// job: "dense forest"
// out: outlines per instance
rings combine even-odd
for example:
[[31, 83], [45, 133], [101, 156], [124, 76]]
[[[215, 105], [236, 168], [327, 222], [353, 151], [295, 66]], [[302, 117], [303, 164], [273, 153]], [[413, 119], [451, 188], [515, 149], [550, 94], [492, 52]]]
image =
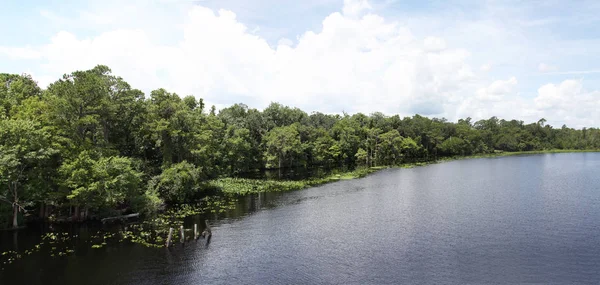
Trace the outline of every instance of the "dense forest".
[[267, 168], [359, 166], [396, 165], [407, 162], [436, 160], [441, 157], [490, 153], [501, 151], [521, 151], [559, 149], [600, 149], [600, 129], [593, 128], [577, 130], [566, 127], [556, 128], [546, 124], [544, 119], [528, 124], [518, 120], [505, 121], [495, 117], [474, 122], [469, 118], [455, 122], [416, 115], [412, 117], [387, 116], [381, 113], [332, 115], [315, 112], [308, 114], [302, 110], [273, 103], [262, 111], [239, 104], [217, 111], [214, 106], [207, 109], [202, 100], [191, 96], [182, 97], [163, 89], [154, 90], [147, 96], [117, 76], [112, 75], [108, 67], [99, 65], [90, 70], [72, 72], [42, 90], [29, 75], [0, 74], [0, 224], [17, 227], [23, 223], [24, 217], [45, 219], [68, 215], [73, 220], [114, 214], [122, 211], [153, 212], [166, 203], [182, 203], [200, 197], [211, 179], [236, 175]]

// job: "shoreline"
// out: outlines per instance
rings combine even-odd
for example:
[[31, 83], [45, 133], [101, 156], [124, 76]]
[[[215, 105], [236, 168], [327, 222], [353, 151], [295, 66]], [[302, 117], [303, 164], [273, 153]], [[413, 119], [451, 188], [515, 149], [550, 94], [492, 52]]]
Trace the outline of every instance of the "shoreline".
[[399, 168], [411, 168], [458, 160], [484, 158], [491, 158], [511, 156], [539, 154], [565, 153], [600, 152], [600, 150], [564, 150], [556, 149], [554, 150], [522, 151], [514, 152], [500, 152], [462, 156], [445, 157], [430, 161], [406, 163], [395, 165], [368, 167], [359, 167], [354, 170], [326, 176], [322, 178], [312, 178], [301, 180], [276, 180], [241, 178], [234, 178], [230, 177], [217, 179], [209, 181], [210, 187], [217, 189], [220, 193], [225, 194], [243, 195], [270, 192], [279, 192], [294, 191], [323, 185], [343, 180], [348, 180], [366, 177], [371, 174], [384, 169]]
[[[381, 170], [393, 168], [410, 168], [457, 160], [480, 158], [491, 158], [507, 156], [554, 153], [600, 152], [600, 150], [547, 150], [543, 151], [519, 152], [506, 152], [466, 156], [448, 157], [426, 162], [406, 163], [393, 166], [382, 166], [357, 169], [320, 178], [315, 178], [299, 181], [284, 181], [238, 178], [224, 178], [208, 182], [212, 187], [221, 186], [219, 194], [208, 196], [196, 203], [173, 205], [174, 207], [152, 217], [146, 217], [138, 222], [118, 231], [105, 231], [101, 230], [85, 239], [87, 246], [94, 250], [98, 250], [110, 244], [116, 244], [127, 241], [150, 248], [164, 248], [167, 235], [169, 228], [178, 228], [184, 225], [183, 220], [187, 217], [197, 215], [217, 215], [237, 208], [235, 196], [268, 192], [279, 192], [301, 190], [343, 180], [362, 178]], [[31, 254], [38, 252], [43, 248], [47, 255], [51, 257], [59, 257], [73, 254], [75, 247], [69, 242], [78, 237], [62, 232], [49, 232], [41, 236], [39, 243], [28, 249], [17, 251], [11, 250], [0, 253], [0, 261], [5, 261], [4, 265], [8, 265]], [[179, 233], [175, 230], [173, 240], [179, 240]], [[191, 241], [191, 235], [186, 235], [186, 241]], [[0, 269], [5, 267], [0, 265]]]

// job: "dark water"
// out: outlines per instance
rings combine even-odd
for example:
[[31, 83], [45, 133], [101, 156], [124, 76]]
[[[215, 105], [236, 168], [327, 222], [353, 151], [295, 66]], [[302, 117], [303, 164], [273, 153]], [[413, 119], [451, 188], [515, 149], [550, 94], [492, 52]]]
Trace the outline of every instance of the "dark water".
[[600, 283], [600, 153], [576, 153], [572, 154], [554, 154], [455, 161], [417, 168], [385, 170], [362, 179], [345, 181], [296, 192], [255, 196], [239, 201], [247, 207], [228, 218], [214, 222], [212, 243], [206, 248], [200, 241], [171, 249], [149, 249], [129, 244], [77, 251], [74, 255], [57, 258], [31, 256], [7, 267], [0, 275], [0, 284], [328, 284], [471, 283]]
[[301, 180], [309, 178], [318, 178], [327, 176], [332, 174], [336, 174], [343, 173], [347, 171], [354, 170], [347, 167], [328, 167], [330, 168], [318, 167], [309, 168], [297, 167], [299, 168], [274, 169], [264, 170], [252, 172], [244, 173], [236, 175], [236, 177], [245, 178], [258, 179], [281, 180]]

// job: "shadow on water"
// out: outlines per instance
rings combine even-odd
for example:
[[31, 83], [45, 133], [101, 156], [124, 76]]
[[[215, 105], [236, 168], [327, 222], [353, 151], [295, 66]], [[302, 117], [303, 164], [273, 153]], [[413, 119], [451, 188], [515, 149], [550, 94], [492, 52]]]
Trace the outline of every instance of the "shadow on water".
[[274, 180], [300, 180], [312, 178], [321, 178], [332, 174], [336, 174], [344, 172], [355, 169], [352, 167], [317, 167], [307, 168], [301, 167], [295, 168], [273, 169], [265, 169], [258, 171], [243, 173], [234, 176], [241, 178], [261, 179]]
[[[24, 228], [16, 230], [0, 230], [0, 253], [11, 253], [4, 256], [0, 255], [0, 281], [9, 280], [14, 284], [71, 284], [63, 278], [79, 279], [73, 275], [85, 274], [85, 272], [97, 270], [99, 266], [106, 267], [102, 262], [94, 262], [85, 268], [73, 265], [76, 260], [83, 258], [87, 261], [97, 258], [102, 261], [110, 255], [118, 262], [101, 271], [112, 270], [116, 272], [127, 272], [139, 265], [126, 261], [138, 258], [142, 259], [152, 258], [162, 250], [167, 250], [164, 257], [168, 260], [175, 257], [171, 254], [180, 250], [179, 240], [174, 241], [175, 246], [169, 249], [161, 248], [152, 249], [128, 242], [108, 242], [98, 249], [93, 246], [101, 245], [105, 236], [127, 231], [130, 226], [139, 224], [141, 220], [132, 220], [106, 224], [97, 221], [91, 221], [79, 223], [51, 223], [31, 222]], [[190, 216], [183, 219], [183, 225], [185, 229], [193, 229], [196, 224], [200, 233], [206, 230], [205, 220], [215, 223], [225, 220], [231, 221], [240, 219], [261, 209], [277, 207], [275, 201], [283, 193], [259, 193], [236, 197], [234, 207], [225, 211], [213, 213], [209, 211], [202, 214]], [[260, 179], [304, 179], [310, 177], [319, 177], [344, 170], [340, 169], [324, 169], [288, 169], [284, 171], [265, 171], [244, 176]], [[185, 245], [189, 247], [201, 247], [208, 250], [213, 235], [211, 235]], [[7, 262], [9, 256], [14, 256], [18, 254], [20, 258]], [[56, 276], [57, 271], [66, 276]], [[113, 280], [113, 276], [105, 281]], [[113, 273], [107, 273], [109, 277]], [[75, 266], [77, 271], [73, 271]]]
[[[64, 232], [75, 237], [67, 241], [76, 250], [71, 254], [52, 258], [47, 252], [38, 252], [7, 266], [0, 274], [0, 284], [339, 284], [519, 284], [523, 283], [596, 284], [600, 281], [600, 222], [597, 218], [600, 214], [600, 154], [566, 154], [463, 160], [408, 169], [387, 169], [361, 179], [347, 180], [298, 191], [247, 195], [232, 201], [236, 207], [184, 218], [183, 225], [189, 230], [196, 223], [203, 232], [205, 220], [209, 220], [213, 235], [209, 247], [203, 239], [182, 245], [178, 242], [171, 248], [150, 248], [126, 242], [93, 249], [88, 241], [100, 229], [111, 233], [124, 225], [104, 226], [96, 224], [66, 225], [51, 229], [46, 225], [33, 225], [25, 230], [0, 232], [0, 246], [3, 250], [16, 248], [23, 251], [39, 242], [41, 234]], [[299, 177], [298, 171], [286, 177]]]

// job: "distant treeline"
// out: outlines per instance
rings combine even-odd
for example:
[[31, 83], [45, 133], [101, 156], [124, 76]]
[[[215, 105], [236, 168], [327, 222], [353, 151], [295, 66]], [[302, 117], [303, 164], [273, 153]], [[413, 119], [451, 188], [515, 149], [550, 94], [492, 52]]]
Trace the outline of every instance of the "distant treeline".
[[92, 216], [103, 216], [125, 211], [153, 212], [164, 203], [181, 203], [201, 196], [209, 180], [265, 168], [359, 166], [393, 165], [405, 162], [431, 160], [445, 156], [480, 154], [498, 151], [522, 151], [552, 149], [600, 149], [600, 130], [596, 128], [576, 130], [564, 126], [558, 129], [545, 124], [544, 119], [528, 124], [515, 120], [500, 120], [495, 117], [474, 122], [469, 118], [460, 120], [456, 123], [416, 115], [412, 117], [387, 116], [381, 113], [348, 115], [308, 114], [301, 110], [273, 103], [262, 112], [238, 103], [217, 113], [214, 106], [207, 111], [203, 102], [191, 96], [182, 97], [162, 89], [155, 90], [146, 98], [141, 90], [134, 89], [121, 78], [113, 75], [108, 67], [101, 65], [86, 71], [77, 71], [66, 75], [43, 90], [27, 75], [0, 74], [0, 225], [19, 226], [25, 213], [30, 217], [49, 218], [69, 216], [76, 220]]

